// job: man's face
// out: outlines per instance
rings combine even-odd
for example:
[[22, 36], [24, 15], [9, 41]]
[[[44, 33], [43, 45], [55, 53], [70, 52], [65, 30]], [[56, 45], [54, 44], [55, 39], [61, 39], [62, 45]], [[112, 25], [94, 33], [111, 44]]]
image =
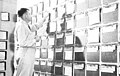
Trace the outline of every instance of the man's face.
[[29, 21], [33, 20], [32, 19], [31, 15], [29, 11], [27, 11], [26, 14], [26, 19]]

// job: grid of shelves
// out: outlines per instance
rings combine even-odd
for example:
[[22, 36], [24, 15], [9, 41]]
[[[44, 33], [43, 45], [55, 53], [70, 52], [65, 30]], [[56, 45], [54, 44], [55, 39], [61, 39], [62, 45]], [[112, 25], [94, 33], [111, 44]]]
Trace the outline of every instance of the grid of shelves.
[[0, 76], [6, 76], [6, 66], [7, 52], [7, 44], [8, 36], [8, 32], [3, 30], [0, 30]]
[[[49, 22], [44, 24], [45, 27], [41, 28], [47, 28], [47, 33], [41, 34], [41, 31], [38, 30], [36, 34], [41, 35], [41, 40], [38, 42], [36, 42], [36, 54], [35, 69], [34, 76], [120, 76], [120, 65], [119, 63], [120, 59], [120, 55], [119, 50], [120, 52], [120, 48], [119, 41], [120, 43], [120, 38], [119, 33], [120, 35], [119, 16], [120, 11], [119, 13], [120, 8], [119, 4], [119, 0], [45, 0], [41, 2], [30, 8], [33, 12], [32, 13], [33, 15], [37, 15], [35, 19], [34, 17], [32, 23], [39, 21], [39, 18], [41, 18], [45, 16], [45, 9], [46, 11], [48, 7], [53, 7], [53, 9], [50, 13], [49, 18]], [[42, 30], [42, 32], [46, 32], [46, 30]]]

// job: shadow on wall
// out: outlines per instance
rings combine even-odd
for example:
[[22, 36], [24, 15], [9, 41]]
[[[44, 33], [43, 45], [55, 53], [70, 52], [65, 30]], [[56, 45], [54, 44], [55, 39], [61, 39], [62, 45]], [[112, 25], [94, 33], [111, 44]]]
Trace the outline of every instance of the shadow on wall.
[[[15, 48], [14, 39], [14, 28], [12, 32], [10, 35], [9, 40], [9, 44], [10, 50], [13, 54], [14, 52], [14, 46]], [[13, 76], [14, 70], [14, 55], [13, 55], [11, 60], [10, 63], [11, 61], [11, 66], [12, 76]]]

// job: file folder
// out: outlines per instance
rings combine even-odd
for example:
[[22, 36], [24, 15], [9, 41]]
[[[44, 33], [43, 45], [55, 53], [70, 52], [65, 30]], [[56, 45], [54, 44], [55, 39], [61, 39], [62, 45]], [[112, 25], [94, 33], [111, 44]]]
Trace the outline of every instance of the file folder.
[[107, 45], [105, 46], [101, 46], [101, 58], [102, 62], [113, 62], [111, 63], [117, 62], [117, 52], [116, 45]]
[[40, 71], [40, 64], [39, 60], [35, 60], [34, 63], [34, 70], [36, 71]]
[[48, 11], [48, 9], [50, 5], [50, 0], [45, 0], [43, 1], [44, 5], [44, 11]]
[[63, 68], [62, 63], [55, 63], [55, 75], [63, 75]]
[[54, 36], [49, 36], [48, 39], [48, 45], [53, 46], [55, 42], [54, 43], [55, 39]]
[[53, 60], [54, 58], [54, 49], [52, 48], [48, 48], [48, 59]]
[[40, 55], [42, 59], [47, 59], [48, 57], [48, 53], [47, 49], [41, 49], [41, 53], [40, 54], [42, 55]]
[[52, 21], [56, 19], [56, 12], [57, 14], [56, 9], [57, 8], [53, 9], [50, 13], [50, 20]]
[[5, 72], [0, 72], [0, 76], [5, 76]]
[[99, 46], [88, 46], [86, 50], [87, 50], [87, 61], [90, 62], [99, 62], [100, 58]]
[[89, 29], [88, 30], [88, 43], [99, 43], [100, 41], [99, 36], [99, 32], [100, 34], [99, 28], [91, 28]]
[[1, 29], [0, 34], [0, 40], [7, 40], [8, 38], [8, 32], [6, 31], [2, 31]]
[[96, 7], [101, 6], [101, 0], [88, 0], [88, 6], [89, 8], [93, 8]]
[[2, 71], [6, 70], [6, 63], [4, 62], [0, 62], [0, 71]]
[[40, 75], [39, 72], [34, 72], [34, 76], [39, 76]]
[[32, 8], [32, 15], [36, 15], [38, 11], [38, 9], [37, 5], [34, 5]]
[[65, 6], [64, 5], [57, 8], [57, 12], [58, 18], [62, 18], [65, 13]]
[[99, 65], [95, 64], [87, 64], [87, 68], [86, 71], [87, 69], [86, 74], [87, 72], [86, 76], [100, 76], [99, 71]]
[[66, 6], [66, 13], [68, 14], [72, 14], [75, 10], [75, 5], [73, 1], [71, 1], [67, 3]]
[[84, 47], [75, 47], [74, 54], [75, 58], [74, 56], [75, 61], [85, 61], [85, 56], [84, 49], [85, 51]]
[[57, 46], [64, 45], [64, 34], [63, 33], [61, 34], [57, 34], [56, 38], [57, 36], [56, 43]]
[[42, 36], [41, 39], [42, 40], [41, 45], [42, 46], [44, 47], [48, 45], [48, 40], [46, 36]]
[[74, 22], [74, 18], [69, 18], [71, 19], [67, 19], [66, 23], [67, 21], [67, 24], [66, 27], [67, 25], [66, 29], [69, 30], [73, 30], [74, 28], [75, 23]]
[[104, 24], [112, 22], [114, 22], [118, 21], [118, 4], [111, 4], [113, 5], [104, 6], [102, 10], [103, 14], [102, 12], [102, 21]]
[[74, 27], [79, 28], [80, 28], [88, 26], [88, 16], [86, 12], [81, 12], [80, 14], [76, 15], [75, 19], [76, 17], [76, 26]]
[[64, 75], [67, 76], [72, 76], [72, 63], [64, 63], [64, 67], [63, 65], [64, 69]]
[[88, 7], [88, 1], [86, 0], [76, 0], [77, 5], [77, 9], [76, 9], [78, 14], [79, 13], [82, 11], [85, 11]]
[[50, 7], [55, 7], [57, 4], [57, 0], [50, 0]]
[[81, 29], [75, 31], [75, 44], [76, 46], [80, 46], [81, 47], [86, 45], [87, 43], [87, 34], [86, 30], [79, 30]]
[[6, 60], [7, 54], [5, 51], [3, 52], [4, 51], [0, 51], [0, 60]]
[[103, 0], [103, 4], [107, 4], [118, 1], [119, 0]]
[[102, 42], [105, 43], [118, 42], [118, 24], [112, 24], [101, 28], [102, 32]]
[[63, 60], [63, 51], [62, 53], [63, 48], [56, 48], [55, 51], [55, 56], [56, 60]]
[[0, 41], [0, 49], [3, 50], [7, 50], [7, 41]]
[[65, 36], [65, 44], [68, 45], [73, 44], [73, 33], [66, 33]]
[[47, 70], [46, 68], [47, 71], [46, 72], [50, 73], [54, 73], [54, 69], [53, 62], [49, 61], [47, 63]]
[[64, 55], [65, 59], [66, 60], [72, 60], [72, 52], [73, 54], [72, 50], [73, 52], [73, 47], [65, 47], [64, 49], [64, 53], [65, 57]]
[[[46, 69], [47, 66], [46, 61], [40, 61], [40, 71], [42, 72], [46, 72], [47, 68]], [[40, 76], [41, 76], [41, 75], [40, 74]]]
[[101, 65], [101, 76], [117, 76], [117, 66], [115, 65]]
[[36, 49], [35, 56], [35, 58], [40, 58], [40, 49]]
[[74, 63], [73, 65], [73, 69], [74, 73], [73, 71], [74, 75], [72, 76], [85, 76], [85, 64], [83, 63]]
[[43, 10], [43, 2], [40, 2], [37, 4], [38, 8], [38, 13], [41, 13]]
[[50, 22], [50, 32], [55, 32], [57, 27], [56, 24], [56, 22]]
[[101, 12], [101, 9], [99, 8], [91, 10], [88, 12], [89, 18], [89, 25], [92, 25], [97, 24], [101, 22], [101, 14], [100, 16]]

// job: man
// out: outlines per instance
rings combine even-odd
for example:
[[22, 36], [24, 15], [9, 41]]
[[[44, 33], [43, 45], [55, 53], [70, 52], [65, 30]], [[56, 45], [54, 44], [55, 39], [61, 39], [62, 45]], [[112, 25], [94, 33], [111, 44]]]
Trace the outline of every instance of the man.
[[18, 16], [20, 17], [20, 21], [17, 22], [14, 33], [15, 35], [15, 44], [20, 47], [16, 50], [18, 51], [15, 51], [15, 59], [17, 62], [17, 66], [15, 71], [14, 76], [32, 76], [34, 67], [35, 53], [35, 44], [36, 40], [38, 41], [39, 39], [40, 38], [35, 36], [35, 31], [44, 26], [43, 25], [43, 24], [48, 16], [48, 15], [39, 22], [39, 23], [32, 25], [29, 24], [31, 20], [32, 19], [28, 9], [26, 8], [21, 8], [18, 12]]

